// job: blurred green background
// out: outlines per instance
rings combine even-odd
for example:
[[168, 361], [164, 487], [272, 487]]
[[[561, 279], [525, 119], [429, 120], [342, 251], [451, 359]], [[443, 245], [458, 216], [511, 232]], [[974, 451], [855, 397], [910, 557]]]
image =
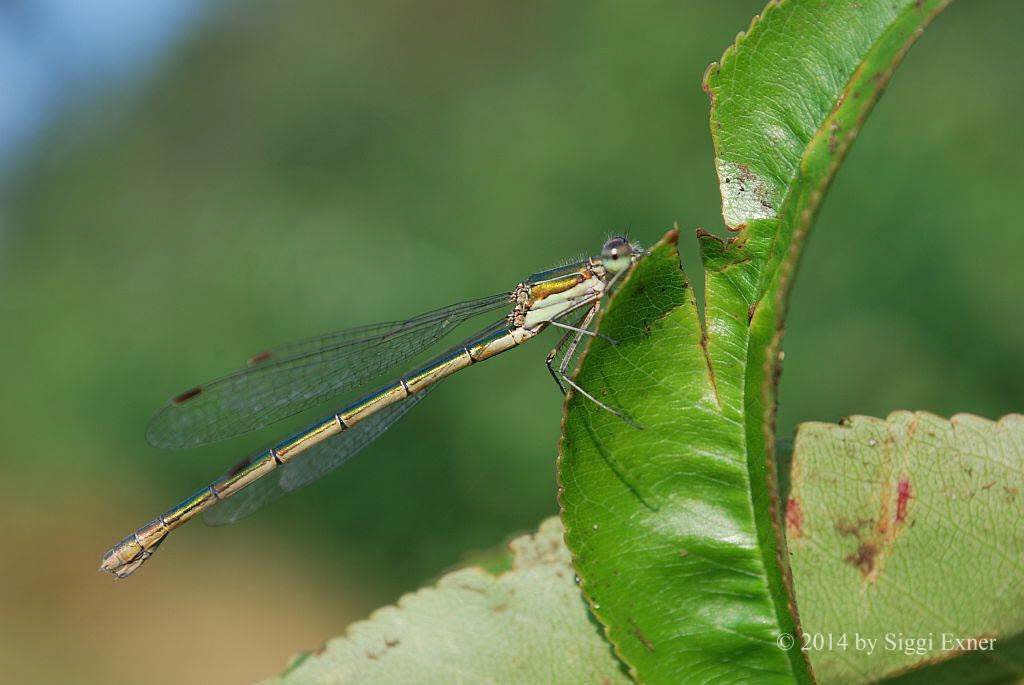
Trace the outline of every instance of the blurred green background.
[[[169, 395], [230, 369], [267, 345], [351, 325], [403, 317], [456, 300], [500, 291], [566, 255], [595, 251], [609, 231], [624, 229], [649, 244], [673, 224], [723, 233], [701, 75], [762, 7], [762, 2], [387, 2], [374, 4], [313, 1], [218, 8], [130, 90], [107, 89], [84, 99], [33, 144], [5, 184], [0, 235], [0, 299], [5, 363], [0, 391], [1, 517], [0, 670], [10, 682], [242, 682], [273, 674], [299, 649], [308, 649], [465, 558], [556, 512], [554, 466], [562, 400], [542, 365], [553, 337], [458, 375], [347, 468], [231, 528], [183, 528], [138, 575], [123, 583], [93, 573], [103, 550], [135, 527], [217, 475], [247, 451], [293, 427], [185, 453], [155, 451], [142, 438], [146, 420]], [[1013, 206], [1024, 194], [1021, 127], [1024, 5], [991, 1], [953, 4], [912, 50], [851, 153], [819, 218], [792, 299], [781, 388], [780, 435], [802, 422], [907, 408], [998, 416], [1020, 409], [1024, 331], [1020, 312], [1022, 231]], [[694, 242], [683, 238], [683, 254], [690, 277], [700, 281]]]

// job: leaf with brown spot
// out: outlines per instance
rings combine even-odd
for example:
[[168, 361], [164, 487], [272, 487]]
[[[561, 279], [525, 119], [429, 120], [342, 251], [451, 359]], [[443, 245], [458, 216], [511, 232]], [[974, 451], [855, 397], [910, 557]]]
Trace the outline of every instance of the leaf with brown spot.
[[1012, 414], [996, 422], [961, 414], [949, 420], [925, 413], [893, 412], [886, 420], [855, 416], [840, 424], [804, 423], [797, 432], [792, 469], [792, 496], [801, 506], [800, 534], [788, 535], [793, 575], [805, 634], [859, 635], [884, 645], [886, 634], [935, 639], [925, 654], [908, 654], [898, 649], [808, 651], [813, 668], [822, 682], [858, 682], [877, 679], [956, 656], [956, 650], [943, 650], [938, 637], [945, 634], [960, 638], [984, 635], [997, 637], [994, 658], [1000, 659], [999, 644], [1024, 629], [1024, 501], [1008, 502], [1001, 488], [1024, 488], [1024, 417]]

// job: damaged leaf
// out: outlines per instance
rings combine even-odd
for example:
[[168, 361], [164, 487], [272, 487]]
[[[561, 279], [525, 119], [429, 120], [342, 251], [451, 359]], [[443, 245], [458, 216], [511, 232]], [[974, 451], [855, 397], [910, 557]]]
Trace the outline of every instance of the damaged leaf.
[[[806, 236], [837, 168], [906, 51], [948, 0], [783, 0], [772, 2], [706, 74], [704, 86], [711, 99], [711, 128], [726, 227], [736, 233], [728, 241], [704, 231], [697, 232], [706, 284], [703, 322], [668, 240], [642, 262], [605, 310], [599, 330], [620, 344], [594, 339], [580, 365], [579, 384], [632, 419], [623, 422], [576, 393], [567, 402], [560, 461], [561, 499], [568, 543], [584, 590], [616, 650], [637, 678], [646, 682], [723, 681], [812, 682], [806, 655], [798, 649], [778, 649], [779, 636], [800, 634], [783, 538], [783, 516], [797, 520], [805, 513], [796, 508], [786, 512], [779, 501], [773, 454], [775, 399], [786, 299]], [[850, 564], [869, 569], [875, 555], [869, 546], [852, 550]]]
[[1002, 642], [1024, 630], [1024, 437], [1024, 416], [1010, 415], [996, 423], [963, 413], [948, 420], [926, 413], [900, 411], [884, 420], [857, 416], [839, 424], [805, 423], [797, 430], [788, 511], [801, 514], [787, 517], [787, 537], [805, 637], [847, 635], [849, 645], [813, 648], [807, 652], [821, 682], [857, 682], [877, 679], [920, 665], [947, 659], [967, 650], [1000, 661]]

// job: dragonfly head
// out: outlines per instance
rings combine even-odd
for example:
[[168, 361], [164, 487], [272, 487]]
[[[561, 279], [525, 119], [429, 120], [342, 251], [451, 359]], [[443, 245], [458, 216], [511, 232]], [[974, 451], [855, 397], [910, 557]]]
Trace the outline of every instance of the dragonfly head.
[[614, 274], [626, 269], [642, 255], [642, 249], [638, 244], [632, 243], [625, 236], [613, 236], [606, 241], [601, 252], [601, 261], [608, 272]]

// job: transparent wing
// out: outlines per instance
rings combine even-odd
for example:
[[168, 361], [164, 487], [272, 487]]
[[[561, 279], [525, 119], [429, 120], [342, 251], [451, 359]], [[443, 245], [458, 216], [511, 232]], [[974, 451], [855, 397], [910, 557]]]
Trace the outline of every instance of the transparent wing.
[[[351, 428], [310, 448], [275, 472], [259, 480], [231, 497], [219, 503], [204, 513], [204, 523], [213, 526], [231, 524], [254, 513], [267, 504], [290, 492], [309, 484], [337, 468], [369, 444], [373, 442], [393, 424], [424, 398], [438, 384], [434, 384], [401, 401], [384, 408], [361, 421]], [[262, 455], [262, 450], [252, 456]]]
[[147, 427], [147, 440], [154, 446], [166, 448], [194, 447], [251, 432], [302, 411], [329, 397], [361, 386], [397, 364], [421, 353], [463, 322], [479, 314], [508, 305], [508, 293], [448, 306], [407, 320], [357, 327], [272, 348], [249, 359], [246, 367], [218, 379], [183, 392], [170, 400], [157, 412]]

